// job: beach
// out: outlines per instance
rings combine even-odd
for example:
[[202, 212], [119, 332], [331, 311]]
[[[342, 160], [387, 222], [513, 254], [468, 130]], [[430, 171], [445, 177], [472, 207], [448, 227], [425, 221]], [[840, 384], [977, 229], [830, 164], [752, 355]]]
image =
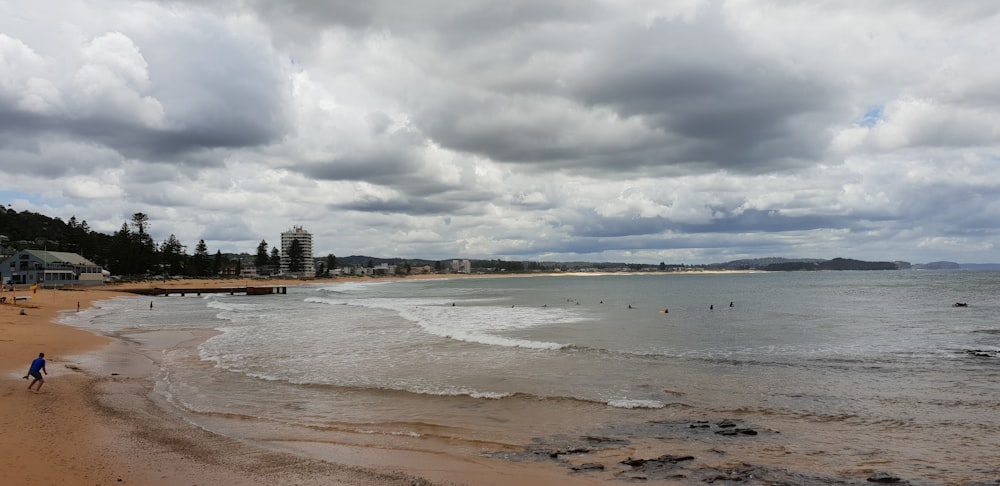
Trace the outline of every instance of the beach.
[[[143, 363], [113, 340], [55, 322], [61, 313], [88, 308], [93, 301], [129, 295], [114, 286], [73, 290], [17, 289], [16, 296], [32, 298], [0, 306], [0, 356], [3, 433], [0, 437], [1, 476], [6, 484], [78, 485], [130, 484], [165, 485], [225, 484], [229, 485], [282, 484], [420, 485], [425, 484], [600, 484], [585, 477], [570, 476], [565, 468], [435, 451], [410, 450], [345, 446], [341, 463], [312, 459], [300, 454], [276, 452], [206, 432], [164, 412], [148, 397], [151, 389], [149, 363]], [[47, 374], [40, 392], [27, 391], [28, 381], [22, 379], [30, 363], [40, 353], [45, 353]], [[245, 285], [245, 281], [203, 280], [144, 283], [147, 287], [225, 287]], [[262, 286], [295, 285], [302, 281], [259, 281]]]
[[[651, 484], [863, 484], [867, 482], [978, 485], [997, 475], [995, 359], [1000, 359], [993, 273], [855, 272], [699, 275], [558, 275], [521, 279], [475, 279], [468, 275], [248, 282], [255, 287], [287, 287], [287, 295], [137, 297], [118, 285], [81, 290], [18, 289], [18, 305], [0, 305], [0, 361], [4, 434], [0, 440], [5, 484], [303, 484], [399, 485], [613, 484], [623, 479]], [[39, 352], [46, 353], [48, 376], [40, 393], [29, 392], [22, 376]], [[245, 280], [143, 282], [142, 287], [243, 287]], [[973, 303], [967, 308], [953, 309], [955, 298]]]

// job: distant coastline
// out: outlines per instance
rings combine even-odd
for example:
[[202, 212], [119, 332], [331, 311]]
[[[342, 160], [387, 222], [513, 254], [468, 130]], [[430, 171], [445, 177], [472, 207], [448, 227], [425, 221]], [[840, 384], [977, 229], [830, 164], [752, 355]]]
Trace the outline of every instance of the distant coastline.
[[401, 275], [373, 276], [346, 275], [331, 277], [297, 278], [271, 277], [252, 279], [222, 278], [184, 278], [152, 279], [110, 284], [100, 287], [106, 290], [127, 292], [128, 288], [175, 288], [188, 287], [211, 288], [247, 286], [285, 286], [358, 281], [397, 281], [431, 279], [505, 278], [522, 277], [591, 276], [691, 275], [742, 274], [767, 273], [762, 270], [713, 270], [691, 269], [679, 271], [551, 271], [525, 272], [467, 273], [436, 273]]

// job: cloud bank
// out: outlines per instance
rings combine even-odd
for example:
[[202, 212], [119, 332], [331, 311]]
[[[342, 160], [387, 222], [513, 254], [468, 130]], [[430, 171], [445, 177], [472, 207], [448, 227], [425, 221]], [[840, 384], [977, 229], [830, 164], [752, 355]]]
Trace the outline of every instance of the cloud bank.
[[988, 1], [922, 2], [884, 0], [864, 2], [649, 1], [371, 2], [156, 1], [0, 2], [0, 201], [14, 209], [87, 221], [92, 229], [113, 233], [134, 211], [149, 214], [151, 235], [160, 242], [172, 233], [190, 247], [203, 238], [211, 250], [253, 252], [261, 239], [277, 243], [281, 232], [299, 224], [312, 233], [317, 254], [413, 257], [704, 263], [765, 256], [844, 257], [878, 260], [1000, 262], [1000, 89], [1000, 65], [993, 54], [1000, 35], [1000, 6]]

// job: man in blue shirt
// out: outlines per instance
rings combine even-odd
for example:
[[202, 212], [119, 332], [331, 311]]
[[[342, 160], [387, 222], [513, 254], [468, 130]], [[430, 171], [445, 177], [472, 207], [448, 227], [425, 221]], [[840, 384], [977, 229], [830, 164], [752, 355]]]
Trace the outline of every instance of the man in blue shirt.
[[38, 358], [34, 359], [31, 364], [27, 375], [23, 376], [25, 380], [31, 377], [35, 379], [29, 384], [28, 388], [30, 391], [37, 382], [38, 386], [35, 391], [40, 391], [41, 386], [45, 383], [42, 375], [43, 371], [47, 376], [45, 365], [44, 353], [39, 353]]

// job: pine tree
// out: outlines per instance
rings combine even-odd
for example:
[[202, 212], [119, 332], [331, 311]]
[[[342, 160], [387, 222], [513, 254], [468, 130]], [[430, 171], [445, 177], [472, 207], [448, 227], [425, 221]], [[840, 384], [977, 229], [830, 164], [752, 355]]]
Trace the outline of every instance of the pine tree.
[[263, 239], [257, 247], [255, 262], [256, 267], [262, 267], [268, 265], [270, 261], [268, 254], [268, 243]]
[[204, 240], [202, 238], [197, 245], [192, 259], [193, 275], [196, 276], [207, 276], [211, 270], [207, 246]]
[[301, 244], [298, 240], [293, 240], [290, 244], [288, 252], [289, 266], [288, 270], [292, 273], [298, 273], [303, 271], [304, 263], [304, 258], [303, 251]]

